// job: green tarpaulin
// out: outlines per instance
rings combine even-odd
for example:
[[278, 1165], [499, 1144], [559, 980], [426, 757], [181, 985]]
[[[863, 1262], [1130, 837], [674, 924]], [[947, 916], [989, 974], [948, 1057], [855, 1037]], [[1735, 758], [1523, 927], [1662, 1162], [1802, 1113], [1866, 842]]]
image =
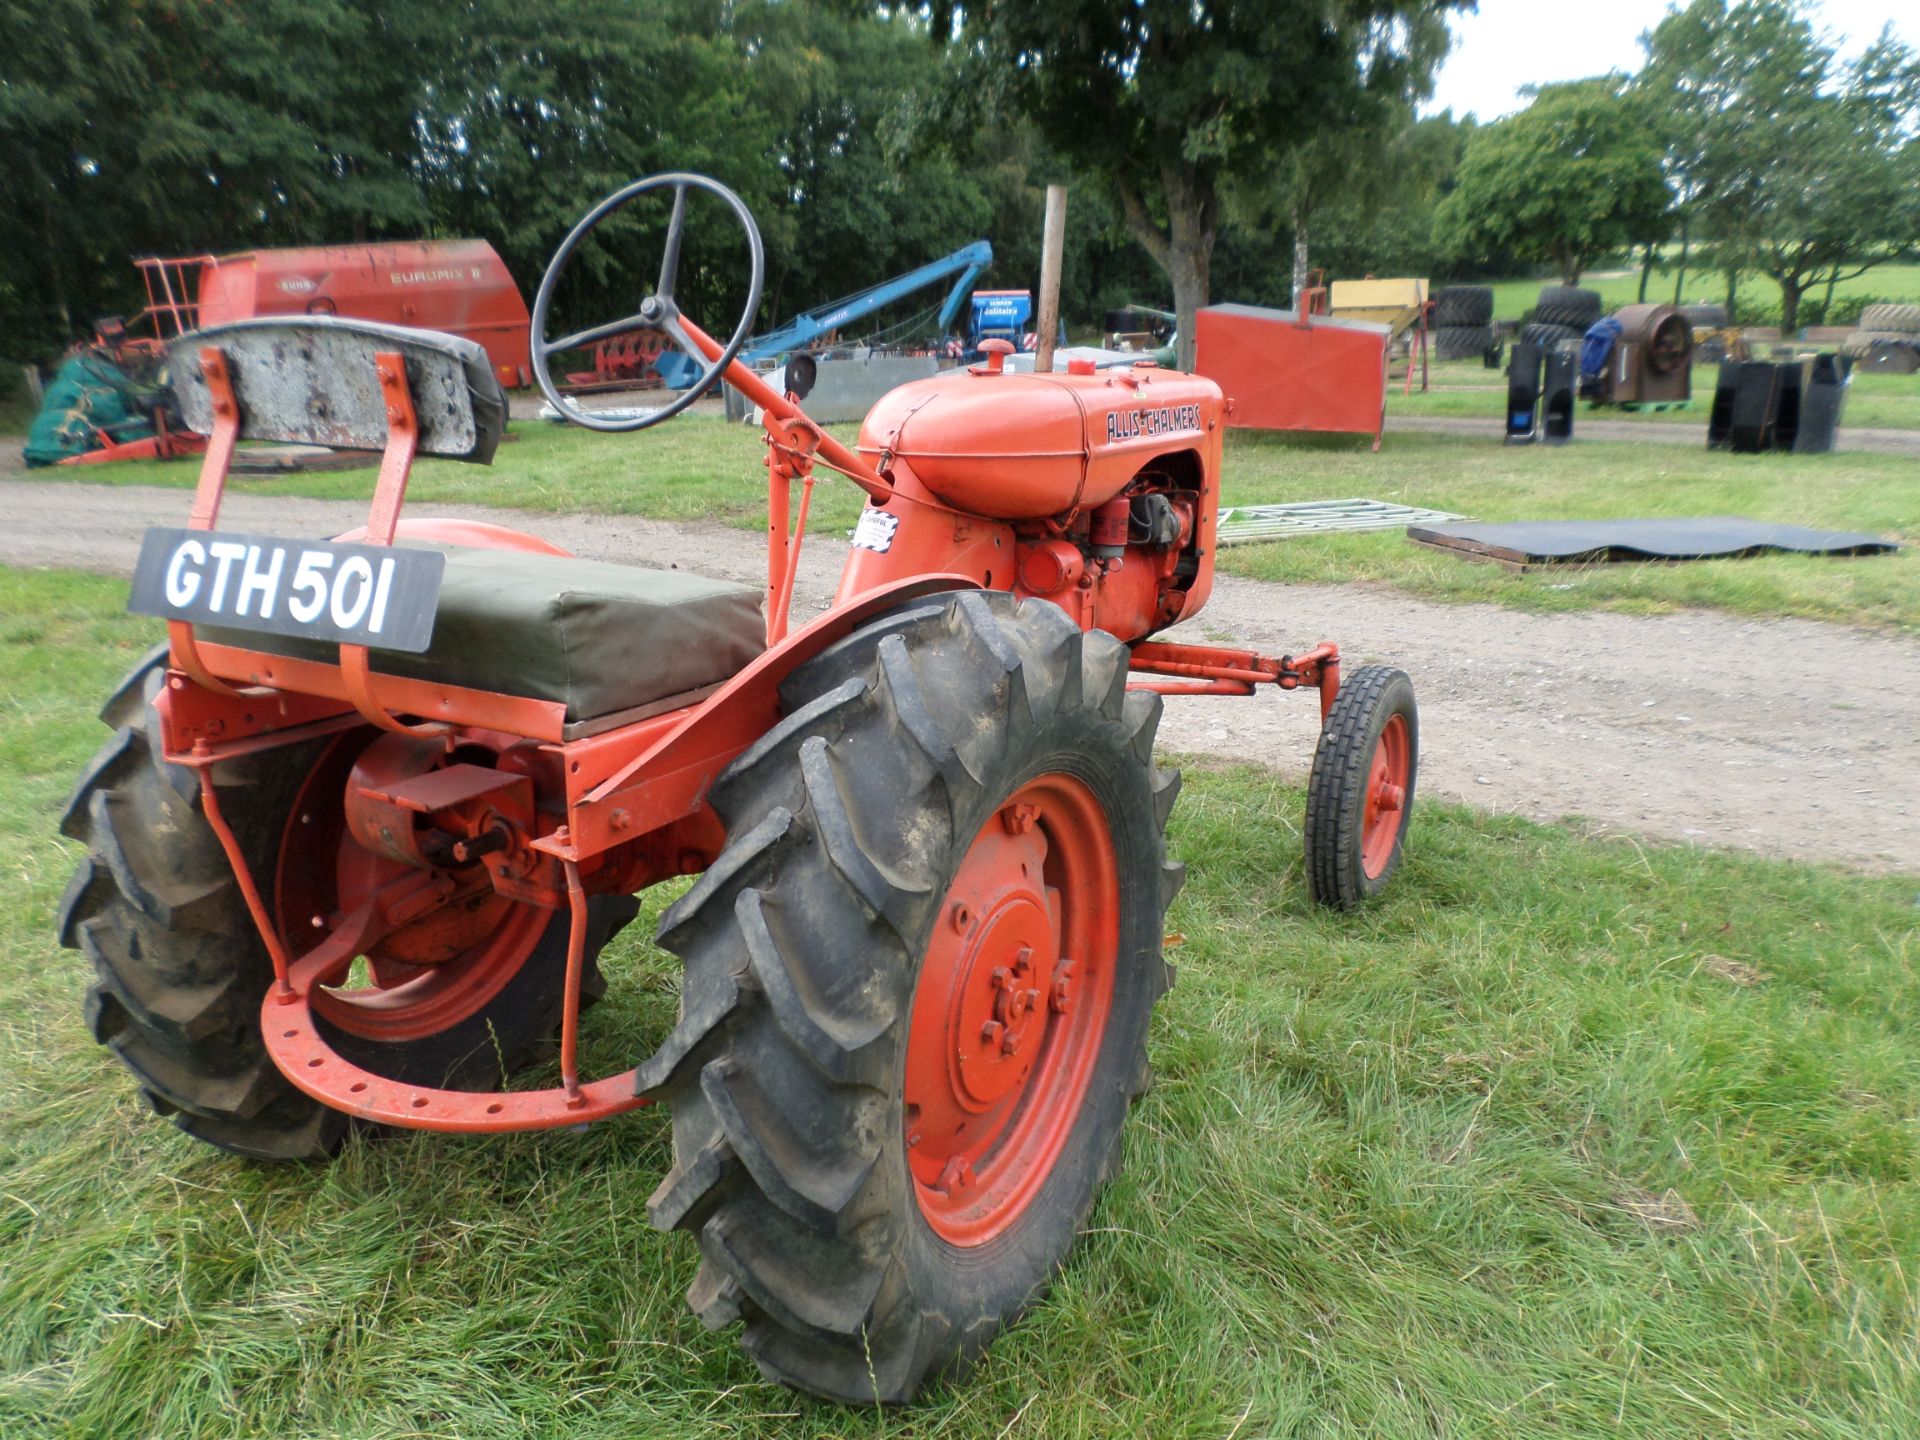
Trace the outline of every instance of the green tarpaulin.
[[101, 447], [103, 434], [116, 442], [141, 439], [153, 435], [151, 412], [159, 387], [134, 375], [98, 348], [83, 348], [70, 355], [45, 391], [42, 405], [31, 426], [23, 457], [29, 466], [46, 466]]

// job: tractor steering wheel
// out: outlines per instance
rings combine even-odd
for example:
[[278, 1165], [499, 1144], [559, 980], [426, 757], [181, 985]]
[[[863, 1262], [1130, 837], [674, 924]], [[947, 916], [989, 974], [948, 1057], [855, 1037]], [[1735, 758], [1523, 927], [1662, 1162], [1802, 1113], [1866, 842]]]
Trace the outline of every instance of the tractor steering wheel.
[[[541, 391], [565, 418], [588, 429], [611, 433], [633, 432], [655, 425], [687, 409], [714, 383], [741, 350], [757, 312], [766, 271], [762, 240], [749, 209], [736, 193], [709, 177], [690, 173], [668, 173], [640, 179], [602, 199], [568, 234], [555, 253], [538, 290], [531, 318], [531, 364]], [[671, 186], [674, 200], [657, 287], [631, 316], [570, 334], [550, 343], [546, 337], [549, 308], [560, 277], [582, 241], [611, 215], [647, 192]], [[743, 311], [733, 334], [718, 357], [710, 359], [688, 333], [674, 298], [688, 189], [707, 190], [728, 204], [747, 235], [751, 260], [751, 284]], [[659, 331], [703, 369], [697, 380], [669, 404], [609, 418], [581, 407], [558, 391], [549, 369], [550, 356], [638, 330]]]

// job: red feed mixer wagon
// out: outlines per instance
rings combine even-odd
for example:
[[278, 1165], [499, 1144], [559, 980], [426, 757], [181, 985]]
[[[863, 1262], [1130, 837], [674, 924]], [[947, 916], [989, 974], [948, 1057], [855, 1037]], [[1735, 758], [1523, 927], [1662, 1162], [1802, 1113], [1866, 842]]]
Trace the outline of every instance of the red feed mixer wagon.
[[[131, 607], [164, 618], [169, 635], [106, 701], [114, 735], [82, 775], [63, 825], [88, 848], [60, 907], [60, 936], [94, 965], [86, 1017], [158, 1111], [204, 1142], [267, 1160], [324, 1158], [356, 1127], [488, 1132], [576, 1127], [656, 1102], [671, 1111], [674, 1164], [647, 1203], [654, 1225], [690, 1232], [701, 1254], [688, 1301], [709, 1327], [742, 1324], [742, 1344], [766, 1376], [846, 1402], [903, 1401], [976, 1356], [1060, 1267], [1118, 1158], [1129, 1103], [1147, 1088], [1150, 1013], [1169, 983], [1162, 919], [1183, 878], [1164, 841], [1180, 778], [1153, 757], [1163, 697], [1316, 688], [1323, 716], [1306, 811], [1307, 887], [1320, 903], [1351, 908], [1380, 890], [1398, 865], [1415, 789], [1418, 717], [1406, 675], [1375, 666], [1344, 673], [1331, 643], [1289, 657], [1151, 638], [1203, 608], [1212, 582], [1225, 401], [1215, 382], [1142, 364], [1116, 373], [1008, 374], [1001, 342], [979, 364], [898, 389], [876, 406], [850, 450], [735, 359], [757, 313], [765, 260], [750, 212], [715, 180], [676, 173], [636, 182], [598, 204], [560, 244], [534, 306], [532, 369], [562, 413], [594, 430], [642, 430], [682, 411], [724, 377], [764, 411], [770, 489], [765, 591], [669, 570], [581, 561], [534, 537], [483, 524], [400, 517], [413, 457], [491, 458], [504, 413], [493, 365], [476, 345], [443, 335], [326, 317], [243, 320], [182, 337], [173, 350], [178, 394], [213, 437], [186, 525], [147, 536]], [[326, 543], [220, 529], [227, 464], [243, 437], [384, 449], [367, 526]], [[579, 1074], [580, 1013], [607, 988], [597, 961], [649, 885], [686, 877], [655, 938], [685, 965], [678, 1021], [631, 1069], [600, 1079]], [[649, 195], [672, 200], [658, 285], [633, 316], [548, 341], [551, 297], [583, 238]], [[550, 356], [634, 331], [660, 335], [703, 367], [699, 381], [658, 409], [596, 416], [557, 391]], [[673, 299], [689, 201], [732, 217], [751, 256], [747, 303], [726, 340], [704, 334]], [[803, 627], [787, 621], [817, 467], [866, 492], [835, 602]], [[557, 1078], [529, 1071], [557, 1037]]]
[[509, 389], [530, 385], [529, 314], [517, 285], [492, 245], [483, 240], [459, 239], [257, 250], [222, 256], [140, 261], [156, 330], [164, 337], [258, 317], [298, 315], [341, 316], [449, 333], [479, 344], [485, 351], [499, 383]]

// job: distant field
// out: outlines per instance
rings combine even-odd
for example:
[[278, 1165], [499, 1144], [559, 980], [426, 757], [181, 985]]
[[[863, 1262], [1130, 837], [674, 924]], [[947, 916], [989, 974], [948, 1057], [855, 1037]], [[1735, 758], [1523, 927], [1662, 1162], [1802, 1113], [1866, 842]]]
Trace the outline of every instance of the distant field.
[[[1857, 295], [1889, 300], [1920, 301], [1920, 264], [1882, 266], [1835, 286], [1835, 298]], [[1535, 304], [1541, 287], [1560, 283], [1553, 275], [1502, 279], [1491, 282], [1495, 295], [1495, 317], [1513, 321]], [[1581, 286], [1597, 290], [1608, 309], [1637, 301], [1639, 290], [1639, 270], [1607, 270], [1591, 272], [1582, 278]], [[1725, 300], [1726, 284], [1723, 272], [1688, 268], [1683, 296], [1685, 303], [1721, 303]], [[1739, 293], [1756, 303], [1777, 309], [1779, 298], [1778, 286], [1763, 276], [1742, 275]], [[1648, 284], [1648, 300], [1673, 300], [1676, 275], [1656, 271]], [[1449, 282], [1437, 276], [1432, 280], [1435, 289]], [[1825, 293], [1822, 287], [1808, 293], [1815, 300]]]

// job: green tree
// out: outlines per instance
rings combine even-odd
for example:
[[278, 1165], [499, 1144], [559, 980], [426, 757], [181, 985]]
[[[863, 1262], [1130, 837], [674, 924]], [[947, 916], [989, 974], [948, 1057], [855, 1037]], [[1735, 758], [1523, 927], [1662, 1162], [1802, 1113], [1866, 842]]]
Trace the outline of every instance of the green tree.
[[[1642, 112], [1662, 144], [1681, 243], [1674, 302], [1682, 297], [1689, 260], [1696, 240], [1711, 244], [1716, 230], [1726, 229], [1753, 129], [1776, 107], [1809, 99], [1818, 89], [1810, 26], [1787, 6], [1707, 0], [1671, 10], [1654, 30], [1640, 36], [1649, 60], [1633, 81], [1644, 102]], [[1724, 258], [1716, 245], [1709, 259], [1717, 264]]]
[[1663, 236], [1671, 198], [1663, 175], [1661, 155], [1617, 76], [1541, 87], [1525, 110], [1477, 130], [1466, 145], [1457, 186], [1436, 211], [1436, 238], [1447, 251], [1469, 261], [1489, 251], [1505, 251], [1519, 259], [1556, 265], [1565, 284], [1573, 285], [1595, 259]]
[[[462, 25], [437, 48], [420, 36], [411, 47], [421, 82], [410, 123], [418, 136], [416, 166], [429, 195], [436, 232], [489, 238], [529, 292], [561, 238], [591, 203], [637, 177], [666, 170], [704, 171], [725, 179], [764, 219], [779, 189], [764, 147], [771, 120], [754, 89], [729, 7], [718, 0], [672, 0], [637, 6], [618, 0], [467, 0]], [[651, 280], [668, 207], [642, 203], [616, 217], [582, 251], [559, 300], [555, 330], [629, 311]], [[716, 204], [701, 204], [691, 212], [681, 274], [682, 297], [694, 317], [715, 326], [733, 319], [745, 287], [744, 243]], [[434, 24], [439, 6], [409, 9]]]
[[1462, 0], [1143, 0], [1119, 6], [1106, 0], [941, 0], [929, 8], [933, 32], [956, 58], [959, 84], [1030, 117], [1053, 148], [1113, 196], [1129, 232], [1168, 276], [1180, 322], [1182, 365], [1191, 365], [1195, 313], [1207, 300], [1227, 178], [1251, 173], [1317, 134], [1365, 127], [1383, 110], [1424, 92], [1447, 42], [1443, 16]]
[[1470, 123], [1458, 124], [1449, 113], [1417, 121], [1409, 104], [1381, 114], [1376, 123], [1310, 138], [1284, 155], [1254, 183], [1231, 186], [1230, 214], [1240, 230], [1291, 232], [1291, 297], [1296, 303], [1314, 264], [1326, 272], [1425, 273], [1434, 266], [1430, 219], [1440, 197], [1453, 186]]
[[1666, 118], [1666, 165], [1692, 229], [1696, 224], [1730, 274], [1747, 267], [1764, 273], [1780, 287], [1783, 330], [1797, 329], [1802, 298], [1811, 288], [1861, 274], [1878, 264], [1914, 253], [1920, 228], [1920, 203], [1915, 200], [1911, 135], [1920, 118], [1920, 61], [1887, 33], [1850, 65], [1840, 64], [1834, 46], [1816, 32], [1807, 8], [1794, 0], [1694, 0], [1643, 37], [1649, 60], [1636, 83], [1653, 113]]
[[0, 6], [0, 142], [10, 159], [0, 170], [0, 240], [11, 259], [0, 287], [9, 348], [27, 354], [62, 344], [97, 313], [138, 303], [131, 253], [188, 253], [317, 238], [344, 240], [418, 230], [429, 214], [410, 169], [408, 103], [413, 86], [403, 54], [385, 40], [383, 12], [370, 0], [267, 0], [244, 7], [190, 0], [136, 6], [109, 0], [55, 0], [48, 7]]

